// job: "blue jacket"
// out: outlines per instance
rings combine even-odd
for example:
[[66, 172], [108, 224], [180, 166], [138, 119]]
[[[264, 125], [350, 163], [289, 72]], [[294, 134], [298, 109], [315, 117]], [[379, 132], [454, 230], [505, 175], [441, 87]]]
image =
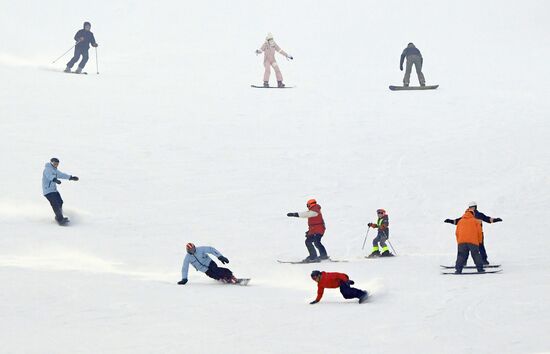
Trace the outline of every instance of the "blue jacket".
[[196, 270], [202, 272], [206, 272], [209, 268], [209, 264], [213, 261], [208, 254], [211, 254], [217, 257], [223, 256], [222, 254], [212, 247], [208, 246], [201, 246], [196, 248], [196, 252], [193, 254], [187, 254], [184, 260], [182, 268], [182, 279], [187, 279], [188, 275], [189, 264], [191, 264]]
[[42, 178], [42, 182], [43, 196], [53, 192], [57, 192], [57, 184], [53, 181], [55, 178], [60, 179], [69, 179], [71, 176], [60, 171], [56, 168], [49, 162], [45, 164]]
[[[76, 47], [80, 49], [88, 50], [91, 44], [95, 46], [96, 44], [95, 38], [92, 32], [81, 29], [76, 33], [74, 37], [75, 41], [77, 41]], [[78, 42], [79, 41], [82, 36], [85, 40]]]

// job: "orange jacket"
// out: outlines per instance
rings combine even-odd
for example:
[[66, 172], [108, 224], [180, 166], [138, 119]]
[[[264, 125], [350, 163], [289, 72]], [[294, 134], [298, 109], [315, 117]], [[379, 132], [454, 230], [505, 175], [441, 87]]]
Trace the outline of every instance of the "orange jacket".
[[456, 230], [456, 238], [458, 244], [465, 243], [469, 243], [479, 245], [482, 240], [482, 236], [481, 221], [475, 218], [473, 212], [469, 211], [466, 211], [457, 225]]
[[318, 288], [316, 302], [320, 301], [323, 295], [325, 288], [339, 288], [341, 283], [341, 282], [345, 282], [349, 280], [349, 278], [346, 274], [342, 273], [332, 272], [321, 272], [321, 276], [318, 284]]
[[324, 220], [321, 211], [321, 206], [317, 204], [314, 204], [307, 208], [318, 213], [318, 215], [314, 217], [308, 218], [308, 227], [309, 227], [307, 235], [310, 236], [310, 235], [319, 234], [323, 235], [324, 234], [326, 229], [325, 226]]

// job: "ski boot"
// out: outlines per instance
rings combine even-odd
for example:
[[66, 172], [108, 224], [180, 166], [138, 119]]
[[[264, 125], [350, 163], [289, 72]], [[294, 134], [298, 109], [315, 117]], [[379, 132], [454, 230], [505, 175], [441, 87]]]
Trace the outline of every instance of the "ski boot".
[[75, 73], [80, 74], [82, 73], [82, 68], [78, 67], [75, 71]]
[[456, 268], [455, 272], [453, 273], [456, 274], [462, 274], [462, 268]]
[[389, 252], [389, 250], [386, 250], [380, 254], [380, 257], [393, 257], [394, 255]]
[[316, 257], [313, 257], [309, 256], [307, 257], [301, 262], [306, 263], [315, 263], [320, 262], [320, 258]]
[[409, 84], [408, 83], [404, 83], [403, 86], [404, 87], [409, 87]]
[[380, 252], [378, 250], [374, 250], [376, 251], [374, 251], [369, 255], [365, 257], [367, 258], [376, 258], [380, 257]]
[[420, 83], [421, 88], [422, 87], [425, 87], [427, 85], [424, 83]]
[[478, 268], [477, 271], [479, 273], [485, 273], [486, 272], [485, 269], [482, 268]]
[[60, 226], [63, 226], [69, 223], [69, 218], [65, 217], [61, 218], [63, 219], [56, 219], [56, 220]]
[[367, 291], [363, 291], [364, 293], [359, 299], [359, 303], [361, 304], [368, 300], [369, 295]]
[[278, 88], [284, 88], [285, 86], [282, 81], [277, 81]]
[[317, 258], [322, 261], [323, 260], [328, 260], [331, 258], [327, 255], [322, 255], [319, 257]]
[[269, 82], [268, 81], [264, 81], [263, 83], [263, 87], [267, 87], [265, 88], [269, 87]]
[[71, 68], [68, 66], [67, 66], [64, 71], [66, 73], [71, 73]]

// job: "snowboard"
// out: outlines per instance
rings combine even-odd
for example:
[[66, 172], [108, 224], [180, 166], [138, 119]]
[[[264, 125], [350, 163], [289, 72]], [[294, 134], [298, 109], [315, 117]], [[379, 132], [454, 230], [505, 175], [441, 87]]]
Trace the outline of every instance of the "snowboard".
[[436, 89], [440, 86], [438, 85], [417, 86], [410, 86], [406, 87], [402, 86], [395, 86], [391, 85], [390, 84], [389, 89], [393, 91], [410, 90], [425, 90]]
[[[499, 268], [502, 266], [499, 264], [492, 264], [490, 265], [485, 265], [482, 267], [487, 268]], [[439, 265], [443, 268], [446, 269], [455, 269], [455, 266], [451, 266]], [[478, 267], [474, 266], [466, 266], [462, 268], [465, 269], [475, 269]]]
[[247, 286], [251, 279], [249, 278], [238, 278], [235, 284], [233, 285]]
[[448, 272], [444, 271], [440, 274], [447, 275], [480, 275], [484, 274], [497, 273], [502, 272], [502, 269], [497, 269], [499, 270], [488, 270], [482, 273], [474, 272], [463, 272], [459, 274], [455, 274], [454, 272]]
[[278, 263], [287, 264], [314, 264], [324, 262], [348, 262], [348, 260], [334, 260], [329, 258], [329, 259], [324, 260], [308, 261], [291, 261], [281, 260], [277, 260]]
[[282, 89], [289, 88], [293, 88], [296, 86], [286, 86], [282, 87], [274, 86], [265, 87], [262, 85], [263, 86], [256, 85], [252, 85], [250, 86], [254, 88], [271, 89]]
[[359, 304], [365, 303], [369, 298], [369, 293], [365, 291], [365, 295], [362, 296], [359, 300]]

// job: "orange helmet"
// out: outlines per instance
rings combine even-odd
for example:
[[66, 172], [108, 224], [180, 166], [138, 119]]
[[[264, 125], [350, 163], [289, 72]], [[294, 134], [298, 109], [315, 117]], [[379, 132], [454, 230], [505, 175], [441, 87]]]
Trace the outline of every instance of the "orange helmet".
[[186, 248], [186, 249], [189, 254], [194, 254], [196, 250], [196, 248], [194, 244], [192, 243], [187, 243]]
[[306, 205], [308, 208], [313, 205], [317, 204], [317, 203], [315, 199], [312, 199], [308, 200]]

